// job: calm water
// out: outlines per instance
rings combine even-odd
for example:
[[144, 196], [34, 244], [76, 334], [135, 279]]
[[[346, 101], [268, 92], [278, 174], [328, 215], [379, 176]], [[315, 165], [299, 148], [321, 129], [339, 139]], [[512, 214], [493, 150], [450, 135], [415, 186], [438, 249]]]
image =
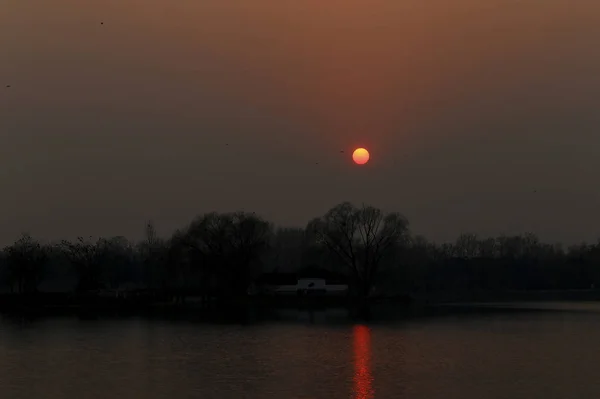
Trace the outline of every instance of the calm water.
[[53, 319], [29, 322], [0, 321], [0, 384], [5, 398], [119, 398], [123, 397], [156, 398], [328, 398], [466, 398], [600, 398], [600, 382], [597, 377], [600, 360], [600, 304], [546, 305], [561, 311], [553, 311], [440, 317], [367, 326], [326, 322], [325, 316], [317, 317], [313, 324], [301, 320], [244, 326], [195, 324], [187, 322], [167, 322], [136, 319], [82, 321], [75, 319]]

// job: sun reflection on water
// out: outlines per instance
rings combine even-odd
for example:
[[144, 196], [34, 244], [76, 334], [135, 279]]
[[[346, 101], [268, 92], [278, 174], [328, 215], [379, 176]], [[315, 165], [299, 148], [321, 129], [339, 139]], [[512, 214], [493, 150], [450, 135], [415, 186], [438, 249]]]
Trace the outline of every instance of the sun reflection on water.
[[354, 326], [353, 333], [354, 361], [354, 399], [371, 399], [375, 398], [373, 386], [373, 378], [371, 370], [371, 330], [366, 326], [362, 325]]

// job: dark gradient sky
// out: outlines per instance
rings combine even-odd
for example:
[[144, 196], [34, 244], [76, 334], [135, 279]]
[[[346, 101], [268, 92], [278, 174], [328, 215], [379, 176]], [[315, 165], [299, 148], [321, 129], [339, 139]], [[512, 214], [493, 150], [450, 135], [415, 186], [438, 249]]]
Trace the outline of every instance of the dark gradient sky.
[[[42, 239], [71, 238], [78, 235], [123, 235], [140, 238], [145, 220], [153, 219], [165, 235], [203, 211], [253, 210], [282, 225], [302, 225], [340, 201], [364, 202], [406, 214], [414, 231], [439, 241], [453, 239], [462, 231], [485, 235], [534, 231], [546, 240], [568, 243], [600, 237], [600, 3], [590, 0], [378, 0], [374, 1], [270, 0], [3, 0], [0, 21], [0, 243], [7, 244], [25, 230]], [[371, 162], [365, 167], [352, 166], [349, 152], [359, 144], [371, 150]]]

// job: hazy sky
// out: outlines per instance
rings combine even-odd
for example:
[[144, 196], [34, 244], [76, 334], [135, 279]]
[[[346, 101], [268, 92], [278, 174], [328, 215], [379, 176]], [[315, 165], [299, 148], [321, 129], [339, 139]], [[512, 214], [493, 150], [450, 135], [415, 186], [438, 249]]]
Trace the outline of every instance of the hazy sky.
[[[414, 231], [439, 241], [453, 239], [462, 231], [485, 235], [534, 231], [544, 240], [569, 242], [594, 241], [600, 233], [600, 3], [592, 0], [200, 0], [1, 0], [0, 23], [0, 245], [9, 243], [25, 230], [42, 239], [72, 238], [78, 235], [123, 235], [140, 238], [145, 220], [152, 219], [164, 235], [205, 211], [252, 210], [281, 225], [302, 225], [341, 201], [363, 202], [406, 214]], [[364, 168], [350, 164], [350, 150], [360, 145], [371, 150], [371, 162]]]

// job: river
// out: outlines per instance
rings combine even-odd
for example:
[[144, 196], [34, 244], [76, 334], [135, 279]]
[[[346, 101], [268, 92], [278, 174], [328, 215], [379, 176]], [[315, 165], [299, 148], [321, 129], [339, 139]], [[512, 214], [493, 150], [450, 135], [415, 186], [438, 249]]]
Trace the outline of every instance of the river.
[[542, 306], [529, 303], [525, 312], [514, 311], [521, 306], [513, 304], [511, 311], [456, 314], [451, 312], [444, 315], [357, 324], [336, 313], [320, 313], [311, 317], [301, 313], [288, 315], [277, 320], [245, 324], [215, 324], [184, 321], [164, 321], [141, 318], [103, 318], [88, 321], [68, 317], [25, 320], [4, 318], [0, 320], [0, 381], [4, 397], [13, 399], [42, 397], [47, 399], [96, 398], [216, 398], [356, 399], [421, 398], [554, 399], [600, 397], [600, 382], [597, 377], [600, 360], [600, 303], [547, 303]]

